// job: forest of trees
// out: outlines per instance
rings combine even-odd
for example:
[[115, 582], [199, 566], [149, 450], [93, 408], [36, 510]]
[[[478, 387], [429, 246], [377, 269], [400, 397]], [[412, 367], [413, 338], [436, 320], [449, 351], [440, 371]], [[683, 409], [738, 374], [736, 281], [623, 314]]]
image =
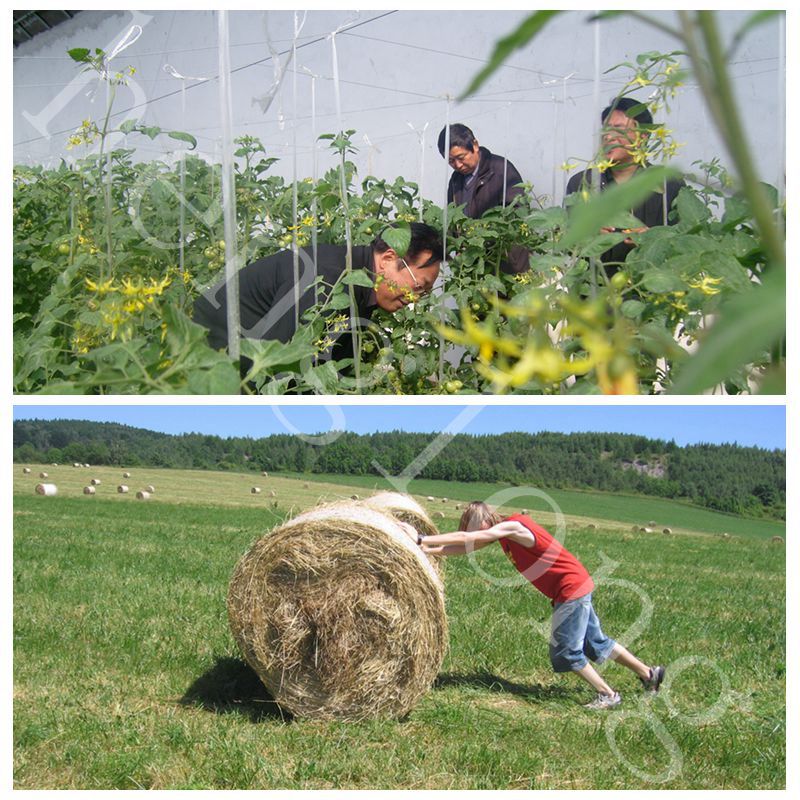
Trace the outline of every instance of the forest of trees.
[[[785, 451], [733, 445], [702, 444], [680, 447], [673, 442], [633, 435], [609, 433], [581, 433], [575, 434], [514, 432], [498, 435], [456, 435], [423, 469], [419, 477], [451, 481], [529, 484], [543, 488], [563, 488], [636, 493], [678, 499], [736, 514], [785, 518]], [[80, 462], [101, 465], [240, 470], [361, 475], [381, 475], [378, 465], [389, 474], [400, 474], [437, 436], [397, 431], [365, 435], [343, 432], [323, 447], [286, 433], [258, 439], [197, 434], [169, 435], [123, 425], [72, 420], [23, 420], [14, 422], [14, 461], [38, 463]]]

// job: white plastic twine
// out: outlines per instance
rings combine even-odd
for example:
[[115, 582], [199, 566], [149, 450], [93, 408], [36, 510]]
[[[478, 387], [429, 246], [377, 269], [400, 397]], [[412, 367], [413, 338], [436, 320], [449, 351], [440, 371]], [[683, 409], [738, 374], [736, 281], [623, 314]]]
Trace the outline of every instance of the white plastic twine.
[[423, 222], [423, 187], [424, 171], [425, 149], [425, 137], [426, 131], [430, 122], [426, 122], [424, 126], [418, 131], [411, 122], [407, 122], [408, 127], [416, 134], [420, 146], [419, 163], [419, 183], [418, 181], [420, 202], [419, 205], [419, 222]]
[[[179, 229], [179, 271], [183, 275], [185, 260], [185, 208], [186, 204], [185, 193], [185, 149], [182, 149], [180, 163], [180, 206]], [[181, 129], [186, 130], [186, 98], [185, 93], [187, 80], [200, 81], [208, 81], [206, 77], [185, 76], [180, 73], [170, 64], [165, 64], [162, 69], [171, 76], [181, 81]]]
[[365, 133], [362, 138], [368, 149], [367, 154], [367, 171], [368, 175], [374, 175], [373, 165], [374, 167], [373, 157], [374, 153], [380, 154], [381, 150], [370, 140], [369, 136]]
[[220, 107], [222, 122], [222, 181], [223, 212], [225, 236], [226, 316], [228, 335], [228, 352], [232, 360], [238, 360], [240, 353], [240, 323], [239, 290], [237, 273], [236, 230], [236, 203], [233, 161], [232, 102], [230, 82], [230, 70], [228, 12], [218, 10], [219, 85], [220, 89]]
[[506, 206], [508, 163], [507, 155], [509, 144], [510, 112], [512, 103], [508, 102], [506, 104], [504, 141], [505, 139], [504, 152], [503, 185], [502, 206], [504, 209]]
[[[316, 105], [316, 79], [320, 77], [304, 66], [302, 70], [311, 77], [311, 124], [312, 156], [312, 199], [311, 212], [313, 220], [311, 239], [312, 245], [313, 275], [315, 282], [317, 275], [317, 246], [318, 242], [317, 229], [317, 199], [315, 190], [317, 181], [317, 150]], [[319, 297], [319, 287], [315, 284], [315, 302]]]
[[[345, 271], [348, 276], [352, 271], [352, 233], [350, 224], [345, 173], [346, 154], [343, 149], [341, 156], [340, 182], [342, 202], [345, 215], [346, 256]], [[338, 63], [338, 56], [336, 46], [336, 35], [351, 23], [349, 19], [342, 25], [330, 34], [335, 104], [339, 135], [343, 134]], [[357, 314], [356, 312], [354, 288], [351, 282], [348, 287], [350, 306], [351, 333], [353, 352], [355, 377], [357, 384], [360, 384], [360, 351], [359, 338], [356, 321]]]
[[[294, 314], [295, 330], [299, 329], [300, 284], [299, 265], [298, 232], [297, 145], [297, 128], [298, 120], [297, 97], [297, 70], [296, 67], [293, 71], [292, 85], [293, 89], [292, 149], [292, 202], [293, 224], [292, 236], [293, 252], [293, 276]], [[295, 10], [293, 19], [294, 23], [291, 55], [291, 59], [296, 65], [296, 50], [297, 40], [306, 20], [306, 12], [304, 12], [302, 21], [298, 23], [298, 12]]]
[[[448, 170], [450, 146], [450, 109], [453, 96], [447, 93], [446, 98], [445, 129], [444, 156], [445, 162], [445, 175], [443, 209], [442, 237], [443, 247], [441, 267], [441, 272], [443, 276], [447, 269], [447, 236], [448, 214], [448, 189], [450, 176]], [[438, 334], [439, 346], [438, 379], [440, 384], [443, 379], [444, 347], [444, 338], [441, 332]], [[441, 306], [439, 306], [439, 315], [440, 327], [444, 321]]]

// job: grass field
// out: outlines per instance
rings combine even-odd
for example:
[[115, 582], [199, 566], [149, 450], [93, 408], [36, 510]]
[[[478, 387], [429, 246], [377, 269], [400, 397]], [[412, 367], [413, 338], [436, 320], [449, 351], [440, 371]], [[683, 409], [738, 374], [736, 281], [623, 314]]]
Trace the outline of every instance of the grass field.
[[[570, 518], [567, 545], [599, 579], [594, 602], [608, 633], [630, 644], [625, 634], [651, 602], [653, 615], [631, 646], [646, 661], [668, 664], [668, 680], [660, 696], [643, 704], [635, 677], [615, 664], [603, 668], [604, 677], [623, 693], [623, 710], [594, 714], [580, 707], [591, 695], [574, 676], [553, 675], [539, 626], [550, 618], [549, 602], [527, 585], [496, 585], [477, 573], [467, 558], [451, 558], [445, 572], [451, 646], [436, 684], [407, 719], [350, 724], [285, 720], [237, 653], [226, 619], [225, 593], [234, 564], [253, 540], [286, 516], [325, 498], [349, 496], [357, 487], [297, 480], [212, 473], [132, 469], [131, 493], [151, 482], [157, 494], [147, 503], [115, 492], [122, 470], [45, 467], [60, 490], [54, 499], [34, 495], [39, 466], [27, 477], [15, 465], [14, 598], [14, 787], [29, 789], [191, 788], [242, 789], [564, 789], [681, 788], [704, 789], [779, 789], [785, 786], [785, 552], [783, 546], [755, 536], [718, 537], [680, 530], [673, 536], [631, 534], [624, 519], [591, 532]], [[497, 547], [476, 554], [483, 572], [507, 578], [515, 573]], [[81, 488], [93, 476], [102, 478], [97, 497], [82, 497]], [[454, 526], [459, 513], [452, 504], [438, 504], [446, 515], [440, 527]], [[460, 500], [455, 485], [439, 493], [429, 492]], [[262, 495], [250, 495], [249, 487], [261, 484]]]

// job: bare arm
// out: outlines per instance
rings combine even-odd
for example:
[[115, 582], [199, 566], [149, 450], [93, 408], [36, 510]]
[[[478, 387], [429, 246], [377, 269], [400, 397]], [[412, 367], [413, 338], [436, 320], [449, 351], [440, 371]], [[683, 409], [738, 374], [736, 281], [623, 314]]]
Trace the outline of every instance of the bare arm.
[[488, 529], [470, 532], [460, 531], [425, 537], [422, 542], [422, 551], [435, 555], [455, 555], [464, 554], [484, 547], [502, 538], [509, 538], [527, 547], [533, 547], [535, 543], [535, 537], [524, 525], [515, 521], [504, 521]]

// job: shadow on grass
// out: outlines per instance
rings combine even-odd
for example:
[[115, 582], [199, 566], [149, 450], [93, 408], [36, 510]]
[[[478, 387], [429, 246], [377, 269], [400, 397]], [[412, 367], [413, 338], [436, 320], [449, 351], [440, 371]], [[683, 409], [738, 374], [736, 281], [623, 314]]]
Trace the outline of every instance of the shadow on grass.
[[206, 710], [221, 714], [233, 713], [243, 715], [252, 722], [259, 722], [269, 719], [279, 719], [285, 722], [291, 721], [291, 715], [279, 707], [250, 666], [240, 659], [226, 657], [218, 658], [213, 666], [193, 682], [179, 702], [186, 706], [198, 706]]
[[434, 684], [435, 690], [450, 687], [470, 687], [494, 692], [511, 694], [528, 701], [538, 702], [557, 699], [567, 699], [573, 697], [573, 691], [562, 686], [537, 684], [531, 685], [518, 684], [504, 679], [487, 671], [468, 674], [447, 674], [439, 675]]

